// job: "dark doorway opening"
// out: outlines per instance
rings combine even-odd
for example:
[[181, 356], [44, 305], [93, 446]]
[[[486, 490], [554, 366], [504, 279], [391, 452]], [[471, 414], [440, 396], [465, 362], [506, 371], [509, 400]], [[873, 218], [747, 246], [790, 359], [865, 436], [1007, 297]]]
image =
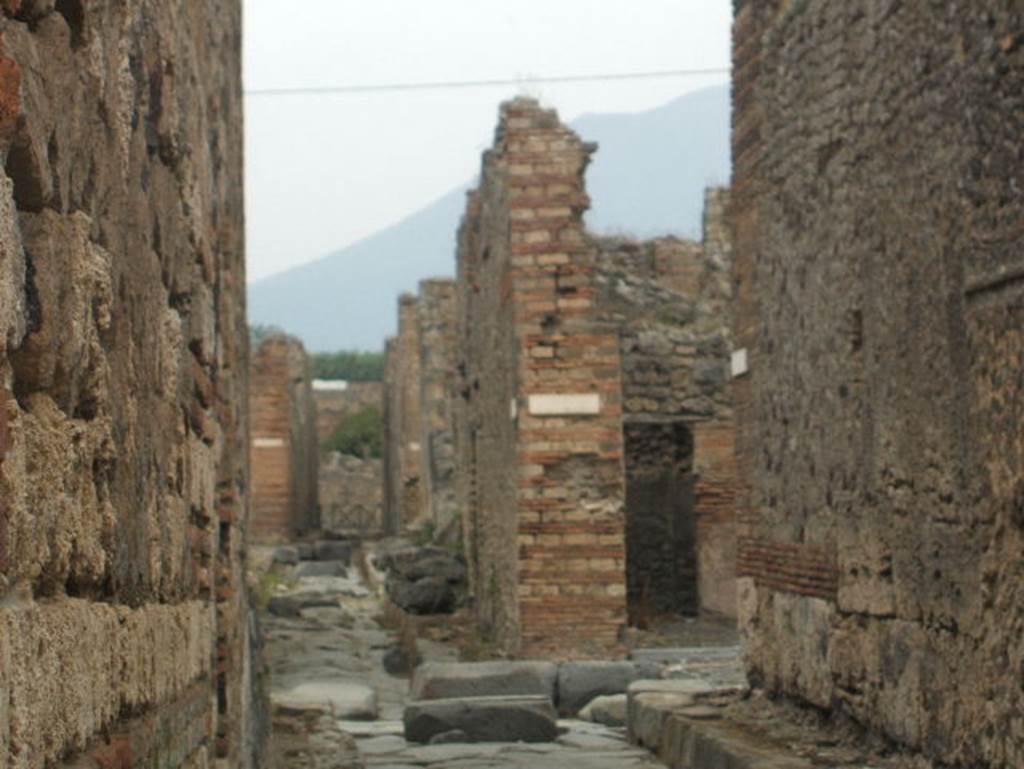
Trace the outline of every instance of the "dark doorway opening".
[[685, 422], [640, 422], [624, 424], [626, 479], [626, 536], [627, 602], [630, 626], [644, 628], [654, 616], [669, 614], [696, 615], [699, 609], [696, 550], [696, 517], [694, 507], [695, 476], [693, 470], [694, 445], [692, 432]]

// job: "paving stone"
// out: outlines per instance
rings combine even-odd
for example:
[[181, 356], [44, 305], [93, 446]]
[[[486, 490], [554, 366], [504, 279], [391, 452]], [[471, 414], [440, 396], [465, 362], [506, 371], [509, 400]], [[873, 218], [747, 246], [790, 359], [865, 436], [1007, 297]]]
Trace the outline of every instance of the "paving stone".
[[549, 697], [542, 696], [470, 697], [417, 701], [407, 705], [403, 719], [406, 739], [415, 742], [427, 742], [436, 734], [457, 729], [462, 730], [474, 742], [542, 742], [554, 740], [558, 735], [555, 710]]
[[306, 561], [298, 564], [295, 570], [295, 576], [299, 578], [312, 577], [346, 577], [347, 573], [346, 562], [339, 560], [319, 560], [317, 561]]
[[275, 705], [283, 708], [316, 705], [326, 705], [337, 719], [362, 720], [371, 720], [377, 717], [377, 698], [374, 689], [361, 683], [342, 680], [312, 681], [301, 684], [286, 692], [274, 694], [272, 698]]
[[397, 753], [406, 749], [408, 745], [406, 741], [403, 737], [396, 735], [382, 735], [365, 739], [357, 739], [357, 746], [362, 754], [368, 756], [372, 756]]
[[313, 560], [315, 556], [313, 545], [310, 543], [297, 543], [293, 545], [297, 552], [300, 560]]
[[520, 695], [536, 695], [548, 697], [551, 702], [555, 702], [558, 668], [554, 663], [542, 662], [501, 662], [455, 663], [430, 662], [420, 665], [415, 671], [410, 689], [410, 697], [414, 700], [445, 699], [463, 697], [496, 697]]
[[635, 664], [628, 661], [582, 661], [561, 663], [558, 668], [557, 699], [559, 713], [564, 716], [575, 714], [597, 696], [625, 693], [630, 683], [640, 677]]

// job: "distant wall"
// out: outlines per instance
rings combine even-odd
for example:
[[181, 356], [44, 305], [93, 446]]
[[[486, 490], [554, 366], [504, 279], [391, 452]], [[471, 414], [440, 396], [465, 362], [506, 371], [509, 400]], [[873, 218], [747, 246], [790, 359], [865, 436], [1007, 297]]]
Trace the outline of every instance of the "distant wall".
[[0, 17], [0, 415], [0, 766], [11, 769], [71, 766], [129, 769], [259, 765], [263, 732], [259, 671], [244, 572], [249, 478], [242, 162], [241, 3], [132, 2], [7, 2]]
[[284, 335], [275, 335], [263, 341], [252, 356], [250, 405], [252, 417], [251, 439], [252, 487], [252, 506], [251, 535], [256, 542], [272, 542], [290, 539], [302, 531], [318, 528], [318, 483], [319, 449], [316, 431], [316, 413], [311, 384], [309, 360], [300, 341]]
[[382, 408], [384, 387], [383, 382], [348, 382], [345, 390], [327, 390], [314, 388], [313, 395], [316, 408], [316, 431], [321, 445], [343, 424], [346, 418], [370, 407]]
[[1019, 4], [993, 0], [946, 4], [909, 0], [897, 3], [737, 2], [734, 35], [734, 183], [731, 218], [735, 234], [736, 346], [747, 353], [749, 372], [736, 379], [740, 464], [746, 488], [741, 497], [740, 602], [750, 678], [765, 687], [844, 714], [945, 766], [1018, 768], [1024, 764], [1024, 592], [1020, 561], [1024, 548], [1024, 236], [1020, 170], [1024, 163], [1024, 14]]

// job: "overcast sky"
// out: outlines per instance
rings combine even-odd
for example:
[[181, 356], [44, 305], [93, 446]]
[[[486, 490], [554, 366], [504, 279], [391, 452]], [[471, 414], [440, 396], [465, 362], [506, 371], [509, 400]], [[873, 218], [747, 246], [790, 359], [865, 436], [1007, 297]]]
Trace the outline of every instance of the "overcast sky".
[[364, 0], [307, 0], [296, 5], [275, 0], [244, 0], [246, 90], [521, 78], [521, 86], [320, 95], [246, 96], [246, 193], [248, 277], [251, 281], [323, 256], [390, 225], [476, 175], [481, 151], [490, 144], [499, 103], [521, 92], [538, 97], [569, 122], [584, 113], [638, 111], [660, 105], [688, 91], [727, 80], [727, 75], [595, 83], [537, 84], [530, 78], [728, 67], [731, 0]]

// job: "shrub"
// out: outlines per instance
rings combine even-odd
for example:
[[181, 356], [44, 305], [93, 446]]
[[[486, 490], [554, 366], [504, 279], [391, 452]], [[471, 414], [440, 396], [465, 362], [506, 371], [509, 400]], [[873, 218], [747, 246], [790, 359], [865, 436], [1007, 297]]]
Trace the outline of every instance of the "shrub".
[[323, 448], [327, 451], [337, 451], [345, 454], [362, 458], [380, 458], [382, 454], [382, 431], [383, 427], [380, 409], [372, 405], [345, 418], [339, 427], [326, 440]]

